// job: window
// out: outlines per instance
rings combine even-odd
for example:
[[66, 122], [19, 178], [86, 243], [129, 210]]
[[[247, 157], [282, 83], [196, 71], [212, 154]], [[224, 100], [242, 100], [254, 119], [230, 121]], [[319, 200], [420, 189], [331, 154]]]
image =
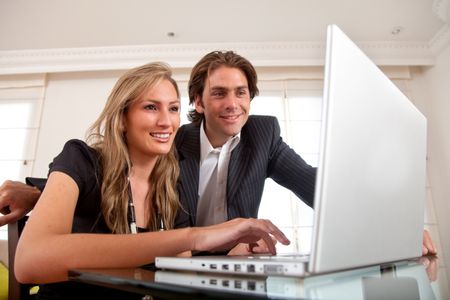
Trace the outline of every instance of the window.
[[[313, 166], [317, 166], [318, 156], [323, 84], [321, 80], [270, 80], [257, 83], [261, 94], [252, 100], [250, 113], [256, 115], [271, 115], [277, 117], [280, 124], [281, 134], [284, 141], [304, 158], [306, 162]], [[269, 219], [282, 229], [291, 241], [291, 245], [287, 246], [276, 245], [279, 252], [297, 252], [306, 253], [310, 250], [313, 219], [313, 210], [291, 192], [270, 179], [267, 178], [258, 217]], [[188, 106], [187, 85], [184, 81], [179, 83], [181, 95], [181, 124], [189, 123], [186, 114], [192, 106]]]
[[[3, 147], [0, 147], [0, 184], [8, 179], [13, 180], [24, 181], [25, 177], [31, 175], [35, 154], [35, 149], [37, 141], [39, 124], [39, 120], [42, 103], [42, 95], [44, 78], [37, 75], [31, 75], [26, 78], [14, 76], [0, 77], [0, 137]], [[7, 226], [2, 226], [0, 230], [2, 234], [6, 235]]]
[[[322, 83], [318, 81], [309, 81], [305, 82], [295, 81], [287, 81], [283, 82], [260, 83], [260, 95], [253, 100], [251, 106], [251, 114], [270, 115], [276, 116], [280, 124], [282, 139], [291, 147], [310, 165], [317, 166], [320, 134], [322, 98]], [[269, 178], [266, 183], [258, 217], [269, 219], [282, 229], [290, 239], [292, 243], [288, 246], [277, 245], [278, 252], [297, 252], [304, 253], [309, 252], [311, 241], [311, 236], [313, 220], [313, 210], [292, 193]]]

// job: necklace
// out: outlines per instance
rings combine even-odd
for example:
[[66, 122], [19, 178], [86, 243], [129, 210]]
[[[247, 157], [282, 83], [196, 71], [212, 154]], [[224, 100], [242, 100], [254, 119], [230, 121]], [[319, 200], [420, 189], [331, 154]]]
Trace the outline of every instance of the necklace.
[[[135, 208], [133, 203], [133, 199], [130, 179], [128, 177], [128, 220], [131, 234], [135, 234], [138, 232], [137, 228], [136, 219]], [[160, 231], [164, 231], [165, 229], [164, 220], [160, 213], [158, 213], [159, 225], [157, 229]]]
[[134, 207], [132, 194], [131, 185], [130, 179], [128, 177], [128, 219], [129, 223], [130, 231], [132, 234], [136, 234], [137, 232], [136, 220], [135, 209]]

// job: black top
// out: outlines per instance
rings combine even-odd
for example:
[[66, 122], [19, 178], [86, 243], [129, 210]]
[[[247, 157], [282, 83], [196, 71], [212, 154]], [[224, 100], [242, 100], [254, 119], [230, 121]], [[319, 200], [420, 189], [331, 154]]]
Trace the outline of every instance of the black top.
[[[101, 192], [100, 188], [102, 179], [101, 170], [98, 153], [81, 140], [70, 140], [65, 145], [62, 151], [53, 161], [50, 166], [49, 174], [54, 171], [60, 171], [70, 176], [76, 183], [79, 189], [79, 197], [76, 205], [72, 229], [72, 233], [111, 233], [111, 231], [107, 226], [101, 213]], [[59, 283], [47, 284], [40, 285], [37, 299], [140, 299], [143, 297], [138, 295], [124, 292], [115, 291], [101, 287], [71, 282], [63, 282]]]
[[74, 233], [111, 233], [111, 231], [107, 226], [101, 213], [101, 186], [102, 176], [98, 153], [84, 142], [79, 140], [70, 140], [65, 145], [61, 153], [56, 157], [50, 165], [49, 173], [56, 171], [62, 172], [70, 176], [76, 183], [79, 189], [79, 196], [75, 210], [72, 231]]

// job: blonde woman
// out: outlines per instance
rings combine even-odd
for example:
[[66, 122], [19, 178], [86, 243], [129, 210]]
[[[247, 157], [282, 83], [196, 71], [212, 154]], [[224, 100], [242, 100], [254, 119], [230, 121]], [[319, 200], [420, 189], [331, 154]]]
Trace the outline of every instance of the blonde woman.
[[[273, 238], [285, 244], [289, 241], [269, 220], [237, 219], [217, 225], [199, 228], [188, 228], [172, 230], [177, 212], [180, 208], [176, 187], [179, 170], [173, 143], [180, 121], [179, 112], [180, 108], [179, 91], [168, 67], [161, 63], [152, 63], [128, 71], [116, 83], [100, 116], [90, 129], [86, 143], [79, 140], [69, 140], [51, 165], [47, 184], [23, 232], [16, 251], [15, 272], [18, 281], [26, 283], [53, 283], [67, 280], [67, 270], [74, 268], [109, 268], [134, 267], [153, 262], [156, 256], [176, 255], [191, 250], [201, 251], [229, 249], [240, 242], [253, 243], [262, 238], [266, 243], [270, 252], [276, 253]], [[77, 298], [87, 295], [91, 297], [97, 293], [105, 299], [105, 294], [92, 287], [80, 287], [70, 282], [40, 286], [41, 298]]]

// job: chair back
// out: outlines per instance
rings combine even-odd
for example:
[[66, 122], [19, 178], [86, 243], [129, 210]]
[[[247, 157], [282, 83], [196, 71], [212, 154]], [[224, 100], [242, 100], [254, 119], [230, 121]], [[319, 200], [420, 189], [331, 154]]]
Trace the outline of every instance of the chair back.
[[22, 300], [33, 299], [33, 297], [30, 293], [30, 289], [33, 285], [19, 283], [16, 278], [14, 272], [14, 265], [15, 255], [16, 249], [20, 235], [23, 229], [28, 218], [29, 217], [25, 216], [24, 217], [15, 222], [8, 225], [8, 261], [9, 267], [8, 276], [9, 280], [8, 285], [8, 300]]

